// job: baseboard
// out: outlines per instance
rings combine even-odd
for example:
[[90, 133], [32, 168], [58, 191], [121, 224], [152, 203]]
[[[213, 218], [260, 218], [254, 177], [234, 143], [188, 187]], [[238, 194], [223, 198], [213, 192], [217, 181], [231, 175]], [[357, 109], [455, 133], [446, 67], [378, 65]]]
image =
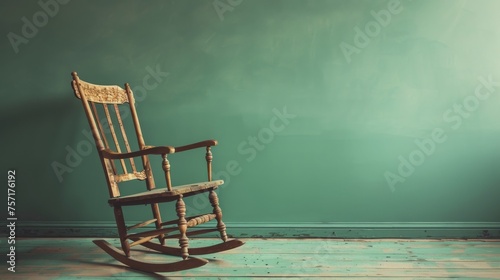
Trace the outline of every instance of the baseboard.
[[[495, 222], [489, 223], [480, 223], [470, 222], [468, 223], [296, 223], [292, 224], [282, 223], [226, 223], [228, 234], [233, 237], [242, 238], [460, 238], [467, 239], [482, 238], [500, 239], [500, 223]], [[16, 237], [117, 237], [115, 223], [106, 222], [18, 222], [15, 227]], [[0, 235], [6, 236], [10, 234], [8, 226], [1, 226]], [[217, 237], [215, 233], [207, 237]], [[211, 225], [203, 225], [202, 227], [208, 227]]]

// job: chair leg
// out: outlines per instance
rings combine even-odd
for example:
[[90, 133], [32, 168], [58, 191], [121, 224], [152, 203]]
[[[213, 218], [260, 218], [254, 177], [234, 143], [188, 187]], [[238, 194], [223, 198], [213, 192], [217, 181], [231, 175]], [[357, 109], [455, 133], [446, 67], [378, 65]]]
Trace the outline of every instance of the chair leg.
[[209, 199], [211, 204], [213, 208], [213, 212], [216, 216], [217, 224], [217, 228], [219, 231], [221, 239], [225, 242], [226, 242], [228, 238], [227, 235], [226, 231], [226, 227], [222, 220], [222, 211], [220, 207], [219, 206], [219, 200], [217, 195], [215, 191], [211, 190], [209, 195]]
[[127, 257], [130, 257], [130, 246], [126, 239], [127, 231], [126, 227], [122, 210], [120, 206], [115, 206], [114, 209], [114, 213], [117, 226], [120, 240], [122, 248], [124, 252]]
[[[153, 203], [155, 204], [151, 204], [151, 206], [154, 218], [156, 219], [155, 226], [156, 224], [156, 229], [161, 229], [162, 227], [161, 225], [162, 221], [158, 203]], [[158, 236], [158, 239], [161, 245], [165, 245], [165, 239], [166, 241], [165, 234], [162, 234]]]
[[178, 226], [180, 234], [179, 240], [179, 244], [181, 248], [181, 255], [183, 259], [187, 259], [189, 255], [188, 252], [188, 239], [186, 234], [187, 230], [187, 222], [185, 218], [186, 211], [186, 207], [181, 194], [177, 201], [176, 206], [176, 210], [178, 218]]

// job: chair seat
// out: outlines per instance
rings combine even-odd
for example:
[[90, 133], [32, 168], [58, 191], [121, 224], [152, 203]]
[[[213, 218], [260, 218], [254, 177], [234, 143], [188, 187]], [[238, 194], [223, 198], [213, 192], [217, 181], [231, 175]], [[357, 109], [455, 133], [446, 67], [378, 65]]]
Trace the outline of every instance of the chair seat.
[[134, 205], [147, 204], [162, 202], [175, 201], [181, 194], [185, 197], [204, 192], [216, 189], [218, 186], [223, 184], [225, 182], [222, 180], [216, 180], [214, 181], [200, 182], [198, 183], [183, 185], [172, 187], [172, 191], [170, 191], [166, 188], [156, 189], [131, 195], [119, 197], [112, 198], [107, 201], [112, 206]]

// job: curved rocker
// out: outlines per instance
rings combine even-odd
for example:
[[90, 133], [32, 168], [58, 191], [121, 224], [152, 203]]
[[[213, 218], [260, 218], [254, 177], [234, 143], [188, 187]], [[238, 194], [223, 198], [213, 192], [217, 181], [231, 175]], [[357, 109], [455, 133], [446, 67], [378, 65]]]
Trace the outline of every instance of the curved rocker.
[[[209, 246], [203, 247], [189, 247], [187, 252], [191, 255], [199, 255], [210, 254], [224, 251], [236, 248], [241, 246], [245, 243], [243, 241], [236, 239], [231, 239], [221, 243]], [[176, 247], [164, 246], [160, 244], [148, 241], [141, 244], [140, 245], [156, 251], [170, 255], [181, 256], [181, 248]], [[135, 241], [134, 238], [130, 238]]]
[[196, 258], [190, 258], [176, 262], [170, 263], [151, 263], [143, 262], [131, 257], [127, 257], [122, 251], [113, 246], [105, 240], [93, 240], [93, 242], [107, 253], [112, 257], [118, 261], [134, 269], [143, 271], [148, 272], [171, 272], [185, 270], [194, 268], [202, 266], [208, 263], [208, 261], [204, 259]]

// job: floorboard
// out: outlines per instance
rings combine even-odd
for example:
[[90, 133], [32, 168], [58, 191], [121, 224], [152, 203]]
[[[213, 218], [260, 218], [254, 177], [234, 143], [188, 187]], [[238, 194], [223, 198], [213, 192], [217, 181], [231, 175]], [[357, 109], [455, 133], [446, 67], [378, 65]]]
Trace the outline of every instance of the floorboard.
[[[7, 270], [8, 264], [0, 271], [0, 279], [74, 279], [91, 277], [102, 278], [133, 279], [165, 279], [194, 278], [213, 279], [236, 278], [285, 278], [320, 279], [349, 277], [367, 279], [380, 279], [395, 278], [402, 279], [429, 278], [500, 279], [500, 240], [427, 240], [365, 239], [361, 240], [327, 239], [245, 239], [246, 245], [227, 252], [202, 256], [210, 262], [206, 265], [196, 269], [181, 272], [149, 274], [128, 268], [113, 259], [92, 243], [92, 238], [34, 238], [34, 239], [16, 239], [16, 261], [15, 274]], [[137, 245], [132, 251], [133, 257], [152, 262], [166, 262], [180, 260], [176, 257], [163, 255]], [[192, 239], [190, 246], [205, 246], [219, 241], [213, 239]], [[8, 252], [8, 245], [3, 240], [0, 244], [1, 252]], [[115, 239], [106, 239], [117, 247], [119, 242]], [[173, 246], [176, 241], [170, 241]]]

